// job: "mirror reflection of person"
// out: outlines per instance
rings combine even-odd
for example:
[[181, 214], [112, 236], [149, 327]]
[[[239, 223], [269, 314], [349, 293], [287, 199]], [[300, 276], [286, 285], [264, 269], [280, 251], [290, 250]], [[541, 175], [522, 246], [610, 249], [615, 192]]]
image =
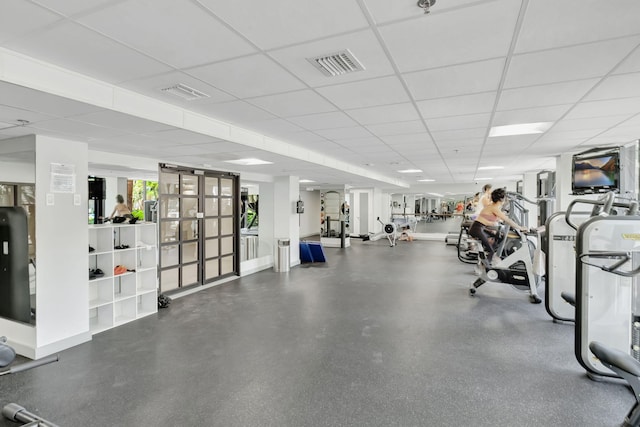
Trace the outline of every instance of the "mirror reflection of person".
[[122, 195], [118, 194], [116, 197], [116, 204], [112, 213], [108, 219], [112, 219], [115, 217], [124, 217], [129, 219], [133, 218], [131, 211], [125, 203], [124, 199]]

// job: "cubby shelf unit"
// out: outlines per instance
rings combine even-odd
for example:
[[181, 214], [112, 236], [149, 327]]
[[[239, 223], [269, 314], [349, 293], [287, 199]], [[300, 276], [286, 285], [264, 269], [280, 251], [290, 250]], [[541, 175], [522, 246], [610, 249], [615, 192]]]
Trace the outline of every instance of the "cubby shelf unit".
[[[89, 269], [100, 269], [104, 275], [89, 280], [89, 316], [91, 333], [95, 334], [157, 312], [157, 289], [158, 285], [157, 272], [157, 230], [155, 223], [135, 224], [89, 225], [89, 247]], [[117, 266], [124, 266], [128, 271], [116, 275], [113, 270]]]

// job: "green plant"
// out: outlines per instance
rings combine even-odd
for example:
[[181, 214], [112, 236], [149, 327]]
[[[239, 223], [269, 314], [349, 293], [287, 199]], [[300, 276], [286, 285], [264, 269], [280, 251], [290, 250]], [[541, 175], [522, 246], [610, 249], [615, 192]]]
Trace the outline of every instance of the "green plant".
[[143, 210], [133, 210], [132, 213], [133, 217], [137, 219], [138, 220], [144, 220], [144, 214]]

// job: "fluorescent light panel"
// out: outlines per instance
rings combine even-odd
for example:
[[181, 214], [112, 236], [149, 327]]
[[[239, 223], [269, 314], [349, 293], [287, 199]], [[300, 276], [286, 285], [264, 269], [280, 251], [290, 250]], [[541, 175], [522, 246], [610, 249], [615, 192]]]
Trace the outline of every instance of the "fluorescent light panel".
[[476, 178], [474, 179], [478, 181], [487, 180], [491, 180], [494, 178], [486, 177], [482, 177], [478, 178]]
[[504, 169], [504, 166], [485, 166], [481, 167], [478, 167], [478, 170], [497, 170]]
[[299, 183], [314, 183], [315, 181], [307, 179], [303, 179], [299, 180]]
[[254, 158], [247, 158], [243, 159], [231, 160], [225, 161], [225, 162], [239, 165], [248, 166], [258, 165], [273, 164], [272, 162], [266, 161], [260, 159]]
[[399, 170], [396, 172], [403, 173], [419, 173], [423, 172], [422, 170], [418, 169], [407, 169], [403, 170]]
[[433, 182], [436, 180], [434, 179], [420, 179], [416, 181], [420, 182]]
[[553, 123], [551, 122], [540, 122], [536, 123], [527, 123], [492, 127], [490, 131], [489, 137], [511, 136], [516, 135], [536, 134], [543, 133], [550, 128]]

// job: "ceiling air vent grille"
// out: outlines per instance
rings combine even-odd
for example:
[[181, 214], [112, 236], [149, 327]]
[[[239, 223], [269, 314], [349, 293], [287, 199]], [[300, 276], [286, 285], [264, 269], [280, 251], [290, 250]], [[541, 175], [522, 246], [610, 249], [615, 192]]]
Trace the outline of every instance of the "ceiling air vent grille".
[[348, 49], [343, 51], [329, 55], [325, 55], [313, 58], [307, 58], [308, 61], [326, 75], [331, 77], [364, 70], [364, 66], [359, 62], [351, 52]]
[[210, 97], [210, 96], [202, 92], [183, 84], [178, 84], [162, 89], [162, 91], [179, 97], [185, 100], [190, 101], [197, 99]]

